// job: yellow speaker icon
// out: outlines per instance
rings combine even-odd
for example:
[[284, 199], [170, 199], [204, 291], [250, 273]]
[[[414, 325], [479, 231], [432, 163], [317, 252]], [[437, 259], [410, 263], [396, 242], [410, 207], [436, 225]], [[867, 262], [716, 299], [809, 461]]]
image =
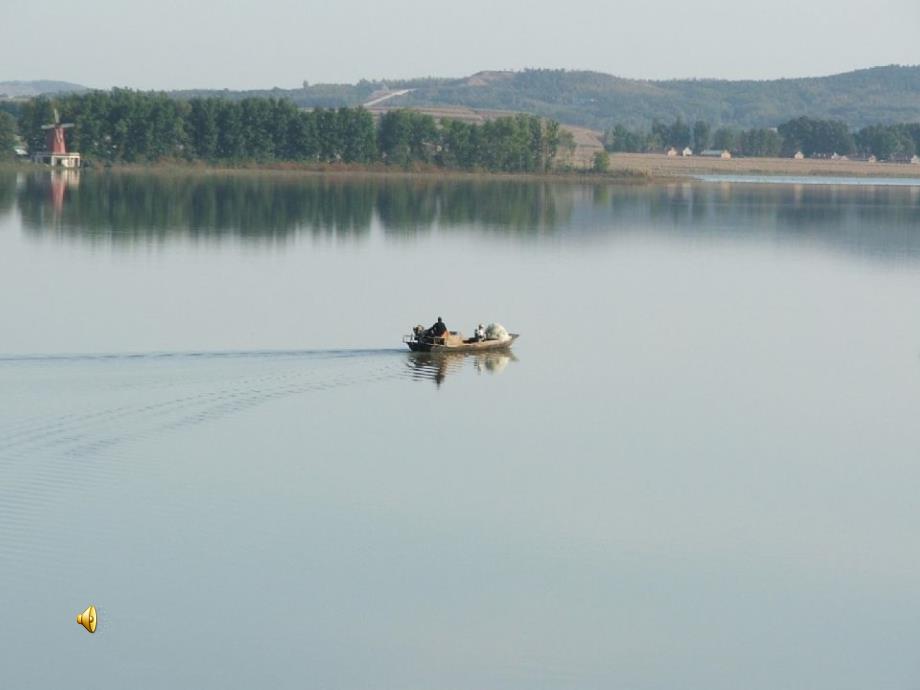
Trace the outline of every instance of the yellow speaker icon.
[[85, 611], [77, 615], [76, 618], [77, 623], [81, 625], [90, 633], [95, 633], [97, 625], [97, 616], [95, 607], [91, 604]]

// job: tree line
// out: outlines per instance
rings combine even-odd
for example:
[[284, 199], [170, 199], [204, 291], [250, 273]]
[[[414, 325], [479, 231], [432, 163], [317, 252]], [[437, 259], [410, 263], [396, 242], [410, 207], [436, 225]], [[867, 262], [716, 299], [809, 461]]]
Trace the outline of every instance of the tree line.
[[315, 163], [389, 164], [406, 167], [421, 164], [450, 168], [504, 172], [538, 172], [550, 169], [559, 143], [559, 123], [521, 114], [475, 124], [451, 120], [439, 121], [429, 115], [407, 110], [390, 110], [378, 119], [362, 107], [303, 110], [287, 99], [247, 98], [237, 101], [215, 98], [174, 99], [165, 94], [116, 89], [63, 96], [57, 99], [37, 98], [20, 107], [18, 130], [32, 152], [45, 148], [45, 133], [41, 126], [52, 121], [57, 108], [63, 121], [75, 123], [67, 133], [69, 146], [89, 159], [104, 162], [141, 162], [171, 159], [229, 162], [256, 161], [293, 161]]
[[622, 125], [616, 125], [605, 132], [604, 143], [607, 150], [613, 152], [651, 152], [673, 147], [680, 150], [688, 146], [697, 152], [707, 149], [727, 150], [737, 155], [756, 157], [790, 156], [800, 151], [806, 156], [855, 155], [874, 156], [881, 160], [908, 158], [920, 152], [920, 123], [882, 124], [868, 126], [853, 132], [843, 121], [800, 117], [787, 121], [775, 128], [758, 128], [744, 129], [721, 127], [714, 130], [708, 122], [698, 120], [691, 126], [679, 117], [671, 124], [654, 121], [650, 129], [630, 129]]

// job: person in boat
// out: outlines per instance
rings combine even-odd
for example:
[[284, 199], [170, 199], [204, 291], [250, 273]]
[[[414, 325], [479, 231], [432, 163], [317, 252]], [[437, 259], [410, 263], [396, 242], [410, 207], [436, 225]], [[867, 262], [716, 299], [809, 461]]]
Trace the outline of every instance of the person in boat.
[[447, 328], [441, 317], [439, 316], [436, 323], [431, 326], [425, 334], [431, 337], [443, 337], [447, 332]]
[[474, 333], [474, 337], [477, 342], [485, 340], [485, 329], [482, 323], [479, 323]]

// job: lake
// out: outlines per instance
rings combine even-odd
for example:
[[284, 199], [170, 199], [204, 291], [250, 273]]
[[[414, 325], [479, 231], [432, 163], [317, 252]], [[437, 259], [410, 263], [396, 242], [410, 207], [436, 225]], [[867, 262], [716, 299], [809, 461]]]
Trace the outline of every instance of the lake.
[[[61, 688], [83, 683], [99, 688], [645, 689], [909, 688], [920, 675], [920, 557], [914, 535], [920, 514], [920, 187], [691, 182], [627, 185], [466, 178], [332, 177], [245, 173], [152, 174], [86, 171], [78, 178], [0, 171], [0, 587], [3, 688]], [[439, 316], [464, 333], [493, 320], [522, 335], [512, 354], [448, 359], [410, 355], [399, 340], [418, 322], [427, 326]], [[87, 635], [73, 618], [92, 602], [99, 610], [99, 632]]]

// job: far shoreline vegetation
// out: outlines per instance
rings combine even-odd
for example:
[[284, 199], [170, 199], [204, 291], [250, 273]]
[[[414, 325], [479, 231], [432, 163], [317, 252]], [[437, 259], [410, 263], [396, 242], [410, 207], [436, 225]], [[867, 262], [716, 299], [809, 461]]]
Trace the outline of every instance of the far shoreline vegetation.
[[[254, 97], [235, 101], [212, 97], [181, 100], [164, 93], [116, 89], [30, 99], [0, 112], [0, 154], [24, 143], [30, 151], [44, 150], [46, 131], [41, 127], [55, 119], [55, 111], [74, 128], [67, 130], [68, 148], [80, 152], [90, 166], [119, 169], [266, 170], [320, 174], [486, 175], [648, 181], [710, 173], [869, 176], [920, 176], [915, 166], [859, 167], [857, 162], [916, 162], [920, 146], [920, 123], [870, 125], [852, 132], [843, 121], [796, 117], [773, 128], [714, 127], [701, 119], [691, 124], [678, 117], [669, 125], [654, 120], [648, 130], [615, 125], [601, 135], [601, 144], [576, 166], [572, 155], [576, 147], [572, 133], [556, 121], [515, 112], [476, 124], [406, 109], [392, 109], [376, 116], [361, 106], [306, 110], [285, 99]], [[732, 162], [700, 158], [665, 162], [653, 159], [670, 148], [680, 152], [686, 147], [698, 154], [702, 150], [731, 152]], [[834, 157], [852, 164], [828, 169], [821, 164]], [[789, 160], [796, 152], [808, 162]]]
[[402, 168], [433, 166], [447, 169], [515, 173], [535, 173], [551, 171], [560, 141], [559, 123], [531, 115], [515, 114], [478, 124], [452, 120], [437, 121], [433, 116], [409, 110], [393, 110], [378, 118], [362, 107], [330, 109], [301, 110], [288, 100], [258, 98], [230, 101], [213, 98], [173, 99], [164, 94], [119, 89], [67, 95], [53, 100], [40, 96], [19, 107], [17, 130], [30, 152], [44, 149], [46, 133], [41, 127], [54, 120], [58, 110], [61, 120], [75, 125], [67, 133], [69, 147], [94, 164], [149, 163], [165, 160], [235, 165], [251, 162], [269, 164], [284, 162], [320, 165], [338, 163], [363, 166], [384, 165]]
[[908, 161], [920, 151], [920, 122], [869, 125], [853, 132], [844, 121], [800, 116], [784, 122], [773, 128], [762, 127], [746, 129], [725, 126], [714, 128], [708, 121], [698, 120], [691, 125], [678, 116], [670, 125], [657, 121], [653, 122], [650, 129], [629, 129], [622, 125], [616, 125], [604, 132], [604, 147], [609, 152], [639, 153], [674, 148], [679, 151], [689, 147], [695, 152], [711, 149], [749, 158], [767, 158], [790, 157], [798, 153], [807, 158], [826, 158], [834, 155], [901, 162]]

